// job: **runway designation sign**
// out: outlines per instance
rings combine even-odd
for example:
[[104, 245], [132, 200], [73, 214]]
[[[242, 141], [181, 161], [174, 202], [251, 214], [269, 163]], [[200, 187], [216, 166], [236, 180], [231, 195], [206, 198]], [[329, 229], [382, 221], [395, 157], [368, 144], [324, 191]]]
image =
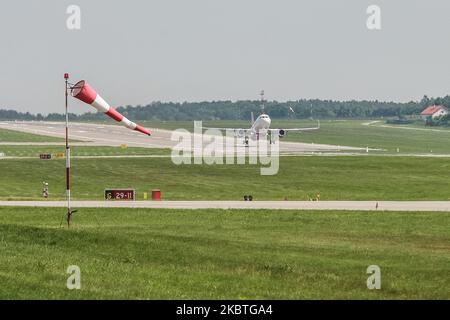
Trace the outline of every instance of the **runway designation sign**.
[[39, 156], [41, 160], [50, 160], [51, 158], [51, 154], [40, 154]]
[[106, 189], [104, 194], [105, 198], [105, 200], [120, 200], [124, 201], [135, 200], [135, 190], [133, 189]]

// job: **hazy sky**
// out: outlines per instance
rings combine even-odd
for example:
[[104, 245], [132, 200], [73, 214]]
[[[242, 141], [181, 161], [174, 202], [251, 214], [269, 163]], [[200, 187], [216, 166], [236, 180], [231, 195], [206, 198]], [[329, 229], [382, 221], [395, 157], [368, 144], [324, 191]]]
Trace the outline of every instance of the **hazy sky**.
[[[129, 0], [125, 1], [87, 0], [41, 0], [3, 0], [0, 4], [0, 108], [11, 108], [34, 113], [63, 112], [64, 72], [70, 72], [72, 81], [86, 79], [112, 106], [146, 104], [152, 101], [189, 101], [257, 99], [260, 90], [265, 89], [267, 98], [282, 101], [304, 98], [339, 99], [372, 99], [401, 101], [418, 100], [425, 94], [437, 96], [450, 94], [450, 2], [446, 0], [275, 0]], [[366, 9], [371, 4], [380, 5], [382, 12], [382, 31], [369, 31], [366, 26]], [[67, 30], [67, 7], [73, 3], [81, 8], [81, 30]], [[71, 110], [80, 113], [91, 109], [72, 99]]]

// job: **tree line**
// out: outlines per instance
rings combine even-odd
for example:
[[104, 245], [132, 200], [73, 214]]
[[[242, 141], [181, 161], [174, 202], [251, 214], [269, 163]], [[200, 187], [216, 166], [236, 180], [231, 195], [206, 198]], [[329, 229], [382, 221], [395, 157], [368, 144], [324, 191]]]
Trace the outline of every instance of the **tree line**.
[[[264, 111], [275, 119], [300, 119], [311, 118], [341, 119], [364, 118], [383, 118], [396, 117], [400, 118], [419, 114], [426, 107], [433, 104], [438, 104], [450, 107], [450, 96], [439, 98], [430, 98], [425, 95], [421, 101], [413, 101], [405, 103], [372, 101], [339, 101], [314, 99], [283, 102], [269, 101], [264, 104]], [[181, 120], [189, 121], [196, 120], [249, 120], [251, 112], [258, 114], [262, 111], [261, 101], [236, 101], [186, 102], [182, 103], [162, 102], [153, 102], [144, 106], [123, 106], [116, 109], [130, 119], [135, 120], [160, 120], [164, 121]], [[65, 115], [61, 113], [51, 113], [47, 115], [26, 113], [8, 109], [0, 109], [0, 120], [30, 120], [61, 121], [65, 119]], [[79, 121], [92, 120], [104, 120], [103, 115], [95, 112], [90, 112], [79, 115], [69, 114], [70, 119]]]

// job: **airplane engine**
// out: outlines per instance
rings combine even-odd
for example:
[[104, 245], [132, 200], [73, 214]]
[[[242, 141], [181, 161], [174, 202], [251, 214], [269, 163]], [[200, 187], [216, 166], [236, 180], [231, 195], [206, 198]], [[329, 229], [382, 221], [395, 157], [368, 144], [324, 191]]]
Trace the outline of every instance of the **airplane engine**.
[[287, 132], [285, 130], [281, 129], [278, 131], [278, 135], [281, 139], [282, 138], [285, 136], [286, 136]]
[[241, 129], [237, 130], [235, 130], [235, 136], [240, 137], [238, 138], [243, 138], [245, 135], [245, 130]]

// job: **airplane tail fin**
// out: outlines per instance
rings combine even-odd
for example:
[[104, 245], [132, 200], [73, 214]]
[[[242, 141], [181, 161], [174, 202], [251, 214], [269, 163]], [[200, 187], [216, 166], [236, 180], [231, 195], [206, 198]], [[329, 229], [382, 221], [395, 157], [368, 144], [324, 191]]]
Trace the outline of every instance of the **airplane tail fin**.
[[255, 120], [254, 119], [254, 114], [255, 113], [251, 112], [251, 122], [252, 126]]

